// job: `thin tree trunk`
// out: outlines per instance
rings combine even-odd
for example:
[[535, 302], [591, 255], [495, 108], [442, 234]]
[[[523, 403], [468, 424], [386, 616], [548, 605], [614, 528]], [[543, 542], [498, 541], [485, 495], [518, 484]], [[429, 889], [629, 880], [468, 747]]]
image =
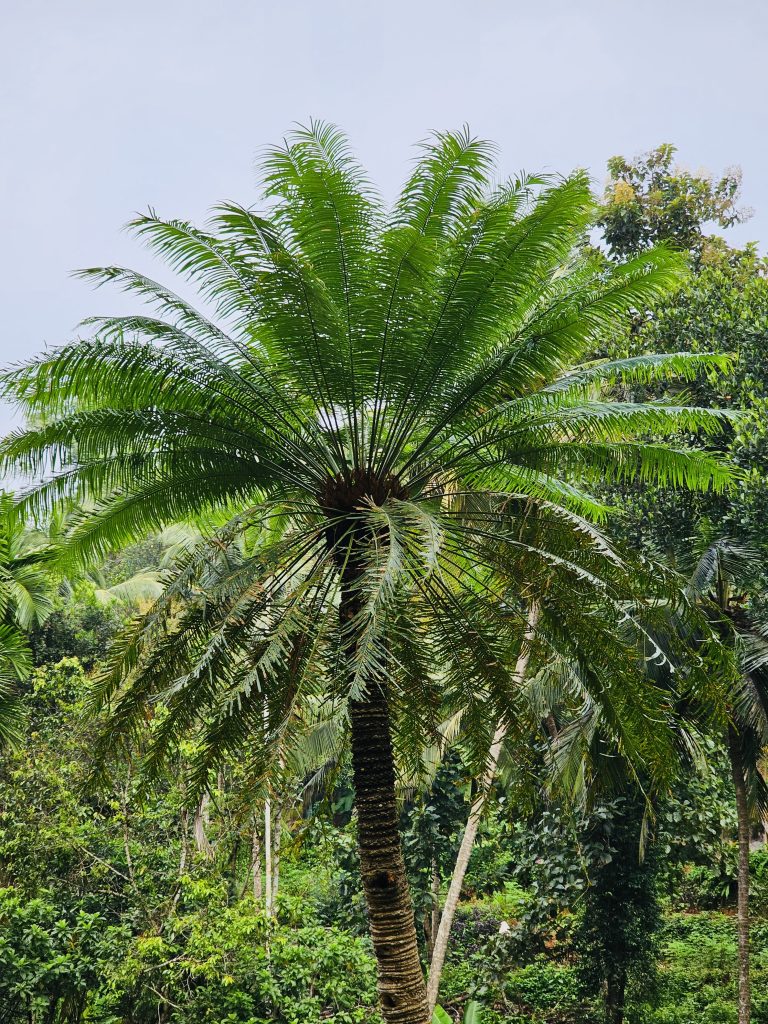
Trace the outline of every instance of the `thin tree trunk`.
[[123, 841], [127, 870], [128, 875], [134, 888], [136, 884], [131, 850], [130, 830], [128, 805], [129, 799], [129, 790], [131, 779], [131, 768], [129, 763], [127, 770], [127, 776], [126, 781], [122, 789], [122, 821]]
[[175, 910], [181, 896], [182, 888], [182, 882], [186, 869], [189, 852], [188, 834], [189, 830], [189, 814], [187, 809], [183, 808], [181, 812], [181, 820], [180, 824], [181, 834], [180, 852], [177, 882], [171, 904], [169, 913], [169, 917]]
[[739, 1002], [738, 1020], [739, 1024], [749, 1024], [751, 1015], [750, 980], [749, 890], [750, 817], [743, 762], [739, 737], [736, 731], [729, 725], [728, 738], [728, 746], [735, 792], [738, 828], [738, 884], [737, 907]]
[[281, 750], [278, 754], [279, 775], [278, 780], [278, 792], [274, 810], [272, 836], [272, 902], [273, 910], [276, 906], [276, 902], [279, 890], [280, 876], [280, 851], [281, 847], [283, 818], [286, 800], [286, 780], [284, 776], [284, 758]]
[[272, 817], [271, 800], [268, 796], [265, 800], [264, 813], [264, 844], [265, 866], [265, 909], [267, 917], [271, 917], [273, 906], [272, 879]]
[[188, 834], [189, 829], [188, 826], [189, 813], [185, 807], [181, 813], [181, 838], [178, 876], [181, 880], [185, 872], [189, 853]]
[[624, 1012], [626, 981], [626, 976], [624, 971], [620, 976], [611, 976], [607, 979], [606, 994], [606, 1015], [608, 1024], [623, 1024], [624, 1018]]
[[208, 860], [214, 859], [214, 851], [207, 835], [207, 827], [209, 823], [210, 816], [209, 812], [210, 800], [210, 796], [206, 791], [201, 797], [196, 809], [194, 818], [193, 831], [196, 849], [200, 853]]
[[437, 862], [433, 856], [431, 865], [432, 871], [430, 892], [431, 900], [431, 907], [429, 913], [425, 913], [424, 922], [427, 958], [431, 960], [440, 920], [440, 908], [439, 901], [441, 880]]
[[262, 871], [261, 844], [259, 832], [256, 820], [254, 820], [252, 839], [252, 868], [253, 890], [254, 900], [260, 902], [263, 894], [262, 887]]
[[282, 836], [283, 802], [281, 798], [276, 804], [274, 820], [273, 837], [272, 874], [272, 899], [273, 907], [275, 906], [279, 890], [280, 872], [280, 852]]
[[[442, 913], [431, 959], [427, 988], [429, 1011], [433, 1015], [437, 1001], [441, 976], [448, 948], [450, 934], [472, 850], [489, 791], [495, 779], [498, 761], [506, 734], [506, 727], [500, 723], [495, 732], [480, 789], [472, 802], [467, 822], [459, 849]], [[532, 602], [528, 612], [526, 629], [514, 673], [514, 679], [519, 686], [524, 681], [530, 657], [531, 644], [538, 619], [539, 610], [537, 602]]]

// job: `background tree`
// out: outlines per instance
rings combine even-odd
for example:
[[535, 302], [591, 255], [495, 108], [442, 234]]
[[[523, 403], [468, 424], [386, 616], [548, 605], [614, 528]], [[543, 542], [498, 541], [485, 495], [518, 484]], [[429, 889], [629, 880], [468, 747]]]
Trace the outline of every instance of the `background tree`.
[[[673, 147], [663, 146], [631, 163], [619, 157], [609, 162], [610, 178], [599, 223], [612, 256], [623, 257], [663, 239], [687, 251], [694, 272], [686, 283], [650, 317], [639, 318], [623, 343], [611, 353], [662, 352], [672, 349], [730, 351], [739, 356], [732, 369], [720, 378], [694, 384], [697, 403], [737, 408], [744, 414], [738, 427], [708, 441], [709, 445], [727, 454], [742, 470], [738, 489], [727, 496], [672, 496], [667, 490], [651, 488], [643, 494], [630, 487], [625, 489], [623, 504], [628, 514], [619, 531], [647, 550], [665, 552], [675, 561], [681, 551], [704, 551], [692, 578], [701, 582], [690, 589], [694, 599], [710, 601], [726, 619], [726, 644], [732, 645], [734, 633], [733, 609], [726, 608], [734, 599], [744, 617], [748, 590], [738, 555], [739, 543], [764, 554], [767, 521], [765, 408], [768, 394], [768, 266], [752, 246], [737, 251], [705, 230], [710, 223], [726, 228], [747, 218], [749, 211], [739, 210], [740, 172], [728, 170], [717, 183], [707, 175], [685, 172], [672, 166]], [[727, 739], [736, 798], [740, 808], [741, 863], [740, 948], [741, 975], [739, 1021], [749, 1020], [748, 949], [748, 808], [744, 743], [750, 747], [749, 761], [754, 780], [762, 732], [758, 675], [749, 686], [748, 712], [739, 715], [738, 699], [730, 707], [732, 726]], [[764, 570], [755, 554], [750, 558], [752, 583]], [[737, 690], [743, 690], [743, 668], [736, 667]], [[737, 567], [735, 593], [728, 565]], [[752, 785], [752, 807], [757, 789]]]
[[658, 951], [658, 934], [661, 921], [657, 880], [659, 851], [655, 844], [648, 845], [643, 838], [643, 828], [647, 811], [646, 802], [636, 790], [601, 815], [593, 814], [587, 839], [604, 845], [606, 853], [585, 892], [573, 945], [579, 956], [579, 974], [586, 991], [603, 993], [607, 1021], [611, 1024], [622, 1024], [625, 1018], [628, 983], [633, 982], [644, 994], [653, 989]]
[[761, 556], [722, 537], [709, 545], [701, 555], [691, 575], [689, 590], [691, 597], [709, 609], [712, 623], [733, 655], [733, 676], [725, 743], [729, 758], [734, 789], [738, 833], [739, 1012], [739, 1024], [747, 1024], [751, 1018], [750, 979], [749, 860], [752, 829], [768, 811], [768, 783], [763, 770], [762, 760], [768, 741], [768, 625], [765, 620], [764, 565]]
[[13, 513], [13, 497], [8, 494], [0, 494], [0, 743], [14, 743], [19, 741], [23, 722], [22, 707], [17, 693], [18, 684], [28, 676], [32, 662], [28, 638], [29, 631], [43, 623], [51, 611], [51, 584], [48, 568], [51, 553], [49, 548], [37, 546]]
[[713, 240], [705, 235], [704, 227], [711, 223], [724, 228], [743, 222], [751, 215], [750, 209], [738, 209], [742, 178], [740, 168], [728, 168], [718, 180], [705, 173], [694, 173], [673, 164], [677, 148], [667, 142], [631, 161], [617, 155], [608, 161], [609, 178], [598, 223], [612, 256], [623, 259], [660, 242], [670, 241], [700, 257]]
[[[663, 146], [631, 162], [619, 157], [609, 162], [610, 177], [599, 219], [604, 239], [614, 258], [624, 258], [662, 240], [686, 252], [692, 272], [682, 286], [649, 313], [638, 313], [629, 330], [598, 354], [612, 357], [676, 351], [733, 353], [736, 358], [729, 371], [717, 377], [702, 377], [685, 388], [697, 404], [741, 410], [740, 422], [706, 444], [724, 452], [743, 470], [738, 489], [726, 496], [673, 494], [664, 489], [623, 486], [620, 500], [625, 514], [613, 528], [635, 546], [658, 552], [674, 551], [676, 541], [687, 543], [701, 520], [707, 520], [717, 536], [728, 536], [759, 548], [766, 534], [766, 450], [764, 409], [768, 394], [768, 266], [752, 245], [736, 250], [706, 230], [712, 223], [724, 228], [749, 217], [749, 210], [739, 210], [740, 172], [728, 170], [716, 185], [706, 173], [693, 174], [673, 166], [674, 147]], [[633, 389], [625, 394], [639, 400], [659, 396], [679, 397], [679, 388]], [[631, 204], [633, 229], [626, 233], [626, 209], [621, 194]]]

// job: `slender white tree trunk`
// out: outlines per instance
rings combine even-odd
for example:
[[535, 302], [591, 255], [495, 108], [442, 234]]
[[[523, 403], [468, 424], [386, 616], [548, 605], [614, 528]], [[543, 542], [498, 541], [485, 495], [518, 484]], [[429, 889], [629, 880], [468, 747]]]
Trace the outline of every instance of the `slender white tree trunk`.
[[252, 870], [253, 890], [254, 900], [260, 902], [263, 896], [262, 873], [261, 841], [256, 819], [254, 820], [252, 838]]
[[[427, 989], [430, 1016], [435, 1012], [441, 976], [447, 952], [450, 934], [464, 879], [488, 794], [495, 780], [499, 757], [506, 734], [506, 727], [500, 724], [496, 729], [479, 790], [473, 801], [455, 864], [436, 936], [431, 961]], [[539, 608], [535, 601], [529, 607], [526, 629], [514, 673], [514, 678], [518, 685], [522, 684], [525, 678], [530, 657], [531, 644], [538, 620]]]
[[732, 774], [736, 799], [738, 830], [738, 880], [737, 903], [738, 958], [738, 1024], [749, 1024], [751, 1016], [749, 890], [750, 814], [739, 735], [731, 725], [728, 730], [728, 740]]
[[427, 957], [431, 960], [440, 920], [440, 895], [441, 881], [437, 860], [433, 856], [432, 861], [432, 872], [430, 893], [431, 897], [431, 910], [425, 917], [425, 928], [427, 944]]
[[197, 851], [209, 860], [213, 859], [214, 851], [207, 835], [207, 829], [210, 818], [209, 808], [210, 802], [210, 795], [206, 792], [202, 796], [195, 812], [193, 830], [194, 838]]
[[272, 906], [274, 911], [279, 890], [280, 872], [280, 852], [282, 835], [283, 813], [283, 807], [282, 800], [278, 800], [275, 810], [273, 833], [272, 876]]
[[182, 880], [185, 873], [189, 854], [189, 812], [185, 807], [181, 812], [181, 836], [180, 853], [177, 882], [169, 913], [169, 917], [175, 910], [181, 896], [182, 888]]
[[273, 912], [273, 894], [272, 890], [273, 878], [272, 851], [272, 814], [271, 797], [266, 797], [264, 811], [264, 846], [265, 868], [265, 909], [267, 917], [271, 917]]
[[279, 890], [280, 874], [280, 852], [282, 837], [283, 818], [286, 799], [286, 789], [287, 781], [284, 775], [284, 758], [281, 750], [278, 754], [278, 763], [280, 771], [278, 784], [279, 788], [274, 810], [274, 820], [272, 832], [272, 909], [274, 915], [276, 908], [276, 901]]

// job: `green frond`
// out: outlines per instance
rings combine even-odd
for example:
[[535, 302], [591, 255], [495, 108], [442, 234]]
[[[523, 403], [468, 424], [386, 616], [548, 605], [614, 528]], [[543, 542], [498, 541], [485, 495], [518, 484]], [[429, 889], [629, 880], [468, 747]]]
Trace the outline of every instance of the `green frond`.
[[437, 132], [419, 145], [420, 154], [413, 172], [403, 188], [395, 206], [393, 221], [395, 226], [409, 226], [425, 237], [437, 237], [449, 235], [455, 224], [463, 225], [467, 217], [472, 215], [481, 201], [493, 170], [495, 146], [472, 136], [466, 125], [461, 132]]
[[703, 353], [680, 352], [672, 354], [652, 353], [615, 360], [598, 360], [566, 372], [554, 382], [542, 390], [546, 392], [573, 391], [583, 394], [596, 385], [617, 382], [625, 386], [632, 384], [648, 385], [654, 382], [676, 380], [691, 382], [701, 377], [702, 373], [710, 372], [725, 373], [732, 369], [735, 361], [733, 356], [720, 353]]

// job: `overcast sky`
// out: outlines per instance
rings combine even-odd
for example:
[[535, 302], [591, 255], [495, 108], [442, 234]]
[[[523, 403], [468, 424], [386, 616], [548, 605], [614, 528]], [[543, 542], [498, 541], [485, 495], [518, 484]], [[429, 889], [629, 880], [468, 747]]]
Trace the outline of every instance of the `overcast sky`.
[[[260, 145], [278, 141], [293, 122], [316, 117], [339, 123], [387, 197], [393, 195], [413, 156], [411, 145], [432, 129], [470, 125], [474, 132], [498, 142], [504, 171], [587, 168], [602, 186], [607, 157], [619, 153], [630, 156], [668, 140], [678, 145], [680, 163], [717, 172], [736, 163], [744, 169], [744, 203], [755, 208], [753, 220], [729, 233], [734, 242], [755, 240], [768, 249], [768, 3], [764, 0], [506, 0], [277, 0], [134, 0], [119, 3], [100, 0], [3, 0], [0, 27], [0, 198], [2, 237], [0, 252], [0, 363], [6, 363], [69, 339], [82, 316], [124, 310], [126, 298], [92, 291], [67, 276], [76, 267], [120, 263], [157, 271], [149, 256], [120, 228], [133, 213], [150, 205], [167, 215], [199, 220], [216, 200], [255, 201], [253, 164]], [[0, 431], [10, 419], [0, 409]]]

